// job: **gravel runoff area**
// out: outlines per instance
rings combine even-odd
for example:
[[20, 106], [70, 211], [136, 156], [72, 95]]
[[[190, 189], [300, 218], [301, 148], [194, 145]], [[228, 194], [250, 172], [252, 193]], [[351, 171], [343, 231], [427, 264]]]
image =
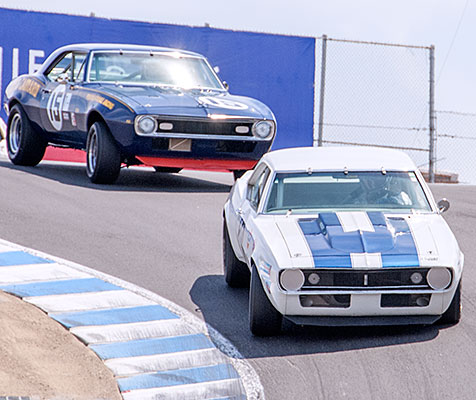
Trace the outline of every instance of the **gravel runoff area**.
[[34, 400], [117, 400], [122, 399], [112, 373], [99, 358], [73, 335], [39, 309], [13, 296], [0, 291], [0, 396], [20, 396]]

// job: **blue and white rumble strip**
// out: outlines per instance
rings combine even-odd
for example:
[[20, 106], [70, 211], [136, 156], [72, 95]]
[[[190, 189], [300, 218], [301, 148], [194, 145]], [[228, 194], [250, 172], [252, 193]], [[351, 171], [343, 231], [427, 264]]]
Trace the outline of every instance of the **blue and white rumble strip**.
[[214, 329], [182, 308], [153, 293], [126, 282], [85, 267], [0, 240], [0, 289], [20, 297], [25, 301], [35, 305], [68, 329], [100, 357], [115, 376], [122, 396], [125, 400], [165, 399], [169, 400], [202, 399], [231, 399], [235, 400], [254, 399], [264, 399], [263, 389], [255, 372], [234, 347]]

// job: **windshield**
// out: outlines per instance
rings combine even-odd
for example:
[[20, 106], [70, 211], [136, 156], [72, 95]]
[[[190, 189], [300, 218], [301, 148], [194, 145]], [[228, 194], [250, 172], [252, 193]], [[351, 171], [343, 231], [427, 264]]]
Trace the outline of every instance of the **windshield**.
[[188, 89], [198, 88], [202, 89], [224, 89], [205, 59], [191, 56], [187, 56], [177, 53], [121, 52], [95, 52], [92, 59], [89, 77], [89, 81], [113, 82], [137, 84], [152, 84], [162, 86], [170, 86]]
[[413, 210], [430, 212], [431, 208], [420, 184], [414, 172], [364, 172], [330, 173], [278, 173], [272, 183], [271, 190], [264, 211], [268, 213], [285, 213], [289, 211], [309, 213], [323, 211], [360, 210], [367, 211], [406, 212]]

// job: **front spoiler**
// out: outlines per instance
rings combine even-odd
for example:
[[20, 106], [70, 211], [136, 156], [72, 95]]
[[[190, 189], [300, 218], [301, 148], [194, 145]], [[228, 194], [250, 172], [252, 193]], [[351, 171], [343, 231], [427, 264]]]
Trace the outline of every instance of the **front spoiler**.
[[434, 323], [441, 318], [441, 315], [423, 315], [401, 316], [361, 316], [349, 317], [345, 316], [341, 317], [317, 316], [285, 316], [283, 317], [298, 325], [323, 326], [339, 327], [352, 326], [377, 326], [400, 325], [429, 325]]
[[137, 159], [145, 165], [150, 166], [166, 167], [179, 168], [220, 171], [227, 170], [231, 171], [236, 170], [248, 170], [253, 168], [257, 164], [258, 160], [214, 159], [202, 158], [198, 159], [190, 158], [156, 157], [140, 156], [136, 156]]

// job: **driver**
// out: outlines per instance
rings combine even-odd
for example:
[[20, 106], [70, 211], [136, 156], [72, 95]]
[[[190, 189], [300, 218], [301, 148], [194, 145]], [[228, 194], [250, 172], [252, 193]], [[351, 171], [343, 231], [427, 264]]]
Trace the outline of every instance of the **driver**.
[[410, 197], [402, 188], [398, 178], [381, 173], [369, 173], [359, 175], [360, 184], [359, 187], [350, 194], [346, 200], [348, 202], [355, 204], [394, 204], [405, 205], [407, 206], [412, 204]]

